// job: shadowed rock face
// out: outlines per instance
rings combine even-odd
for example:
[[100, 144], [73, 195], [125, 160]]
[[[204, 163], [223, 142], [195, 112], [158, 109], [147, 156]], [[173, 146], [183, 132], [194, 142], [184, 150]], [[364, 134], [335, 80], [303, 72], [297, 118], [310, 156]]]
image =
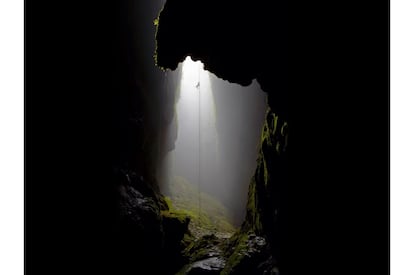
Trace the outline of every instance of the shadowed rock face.
[[220, 274], [220, 272], [224, 266], [225, 264], [224, 260], [220, 258], [216, 257], [212, 257], [207, 259], [196, 262], [190, 267], [190, 272], [189, 270], [187, 274], [191, 275], [202, 274]]
[[158, 18], [156, 61], [158, 66], [174, 70], [189, 54], [195, 60], [201, 60], [204, 64], [206, 69], [223, 79], [245, 86], [249, 85], [253, 79], [257, 79], [263, 91], [269, 94], [269, 106], [280, 115], [287, 117], [287, 14], [286, 1], [280, 1], [273, 3], [269, 1], [234, 1], [202, 0], [198, 1], [186, 0], [167, 0]]

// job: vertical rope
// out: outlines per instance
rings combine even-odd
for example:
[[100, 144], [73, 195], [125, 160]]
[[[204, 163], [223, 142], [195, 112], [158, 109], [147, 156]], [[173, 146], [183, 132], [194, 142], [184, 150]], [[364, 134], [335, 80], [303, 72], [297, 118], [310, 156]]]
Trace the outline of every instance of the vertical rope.
[[199, 223], [201, 226], [201, 94], [200, 75], [200, 65], [199, 63], [198, 70], [198, 81], [197, 85], [198, 89], [199, 107], [199, 148], [198, 173], [199, 179], [198, 177], [199, 186], [198, 191], [199, 207]]

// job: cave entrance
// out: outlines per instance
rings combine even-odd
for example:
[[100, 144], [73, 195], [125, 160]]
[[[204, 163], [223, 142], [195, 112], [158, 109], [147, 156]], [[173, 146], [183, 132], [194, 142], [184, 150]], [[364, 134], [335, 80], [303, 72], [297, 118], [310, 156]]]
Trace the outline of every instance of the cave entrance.
[[180, 75], [174, 88], [175, 94], [175, 112], [174, 127], [169, 127], [176, 133], [175, 148], [167, 156], [168, 175], [161, 184], [161, 189], [171, 207], [180, 210], [192, 218], [189, 227], [193, 234], [200, 236], [213, 233], [217, 235], [230, 236], [241, 224], [244, 219], [249, 183], [256, 167], [256, 160], [258, 153], [258, 145], [267, 107], [266, 96], [257, 83], [253, 82], [250, 86], [245, 87], [222, 80], [204, 69], [202, 62], [193, 60], [188, 56], [179, 67]]

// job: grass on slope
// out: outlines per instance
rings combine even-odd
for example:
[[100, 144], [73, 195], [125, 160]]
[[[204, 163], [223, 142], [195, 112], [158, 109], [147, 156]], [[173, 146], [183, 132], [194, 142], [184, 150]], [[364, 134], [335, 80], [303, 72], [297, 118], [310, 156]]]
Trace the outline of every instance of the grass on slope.
[[[211, 195], [201, 192], [199, 197], [198, 188], [190, 183], [185, 179], [177, 176], [173, 180], [170, 187], [171, 193], [171, 197], [166, 197], [166, 200], [172, 211], [177, 211], [190, 217], [191, 221], [189, 227], [192, 232], [199, 236], [213, 233], [217, 234], [218, 233], [232, 234], [236, 230], [229, 220], [229, 215], [227, 209], [216, 199]], [[199, 209], [199, 198], [200, 200], [201, 209]]]

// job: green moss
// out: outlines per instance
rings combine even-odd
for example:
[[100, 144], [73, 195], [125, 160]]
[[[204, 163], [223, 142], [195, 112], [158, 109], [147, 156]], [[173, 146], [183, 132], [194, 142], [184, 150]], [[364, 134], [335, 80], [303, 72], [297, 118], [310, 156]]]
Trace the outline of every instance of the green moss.
[[262, 145], [265, 141], [267, 144], [271, 143], [270, 137], [270, 133], [269, 128], [267, 121], [265, 121], [265, 122], [262, 129], [261, 138], [261, 143]]
[[205, 255], [208, 255], [208, 244], [204, 243], [196, 242], [194, 242], [188, 246], [184, 251], [184, 254], [188, 256], [191, 262], [194, 262], [203, 258], [207, 256]]
[[162, 71], [166, 71], [166, 68], [162, 67], [158, 65], [158, 42], [156, 38], [159, 30], [160, 22], [160, 15], [164, 8], [164, 6], [163, 6], [158, 14], [157, 18], [153, 20], [155, 27], [156, 27], [154, 41], [155, 39], [155, 49], [153, 57], [154, 58], [155, 66], [156, 66], [162, 70]]
[[236, 266], [240, 264], [240, 263], [246, 255], [245, 252], [247, 249], [248, 236], [248, 232], [238, 231], [232, 238], [230, 241], [233, 244], [234, 250], [228, 258], [226, 262], [225, 268], [221, 271], [220, 275], [226, 275], [231, 274], [231, 273]]
[[181, 222], [179, 223], [184, 223], [190, 218], [186, 213], [178, 211], [177, 210], [173, 211], [172, 211], [165, 210], [161, 211], [161, 216], [165, 218], [174, 218], [179, 220]]
[[172, 209], [172, 202], [170, 197], [166, 196], [164, 196], [164, 199], [167, 205], [168, 209]]
[[[266, 118], [262, 129], [261, 138], [261, 146], [262, 148], [264, 144], [270, 147], [275, 146], [277, 152], [280, 153], [280, 144], [277, 143], [279, 142], [275, 142], [277, 136], [283, 136], [285, 135], [284, 131], [287, 126], [287, 122], [284, 122], [282, 127], [280, 127], [280, 133], [278, 133], [278, 129], [279, 117], [269, 109], [268, 109], [266, 114]], [[285, 145], [284, 148], [286, 147]]]
[[281, 150], [280, 152], [280, 143], [278, 140], [275, 147], [277, 153], [280, 154]]
[[260, 213], [258, 212], [257, 197], [257, 190], [256, 192], [257, 184], [255, 178], [253, 177], [250, 183], [249, 188], [248, 196], [247, 211], [247, 215], [245, 223], [243, 225], [243, 229], [244, 231], [253, 230], [256, 232], [261, 232], [262, 228]]
[[261, 138], [261, 144], [264, 144], [265, 141], [267, 146], [272, 146], [272, 140], [277, 133], [277, 128], [279, 117], [274, 114], [269, 108], [266, 113], [266, 118], [262, 129]]
[[263, 173], [264, 183], [266, 187], [268, 184], [269, 179], [269, 175], [266, 162], [263, 158]]
[[276, 113], [271, 113], [272, 115], [272, 119], [273, 125], [272, 134], [275, 135], [277, 127], [278, 118], [279, 117], [274, 114]]
[[281, 136], [284, 137], [284, 142], [283, 151], [286, 151], [287, 146], [288, 142], [287, 139], [288, 141], [288, 135], [287, 130], [286, 130], [288, 126], [287, 122], [284, 122], [283, 126], [281, 128]]
[[[187, 248], [193, 245], [193, 244], [195, 240], [194, 236], [189, 232], [188, 232], [186, 233], [185, 233], [181, 242], [182, 246], [182, 247]], [[185, 256], [184, 250], [183, 253]]]
[[[197, 188], [182, 177], [175, 177], [172, 181], [170, 186], [171, 192], [171, 198], [168, 198], [170, 201], [171, 208], [185, 214], [191, 218], [191, 223], [195, 226], [203, 228], [212, 231], [226, 232], [231, 233], [235, 232], [235, 228], [230, 222], [228, 210], [218, 201], [213, 197], [203, 192], [199, 193]], [[199, 195], [201, 202], [201, 209], [199, 209]]]
[[186, 223], [188, 219], [192, 220], [190, 219], [195, 218], [187, 212], [180, 209], [174, 208], [170, 197], [166, 196], [163, 197], [163, 198], [165, 202], [168, 207], [168, 209], [164, 210], [163, 209], [160, 213], [162, 217], [167, 218], [175, 218], [179, 220], [181, 224], [182, 223]]
[[288, 127], [288, 123], [286, 122], [285, 121], [281, 128], [281, 135], [284, 136], [286, 135], [285, 129]]
[[222, 254], [223, 244], [223, 239], [218, 238], [213, 234], [203, 236], [199, 239], [195, 239], [191, 236], [189, 236], [189, 242], [185, 249], [184, 249], [182, 253], [188, 260], [189, 264], [185, 265], [176, 275], [182, 274], [186, 274], [191, 265], [195, 262], [211, 257], [212, 254], [216, 255], [218, 254]]

